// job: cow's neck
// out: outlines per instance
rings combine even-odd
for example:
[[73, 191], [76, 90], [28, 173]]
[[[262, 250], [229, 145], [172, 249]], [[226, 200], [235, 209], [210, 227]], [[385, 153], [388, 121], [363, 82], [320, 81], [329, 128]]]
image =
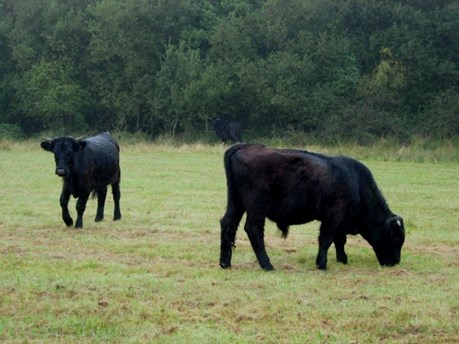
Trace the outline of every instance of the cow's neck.
[[73, 162], [70, 166], [69, 164], [68, 174], [66, 174], [65, 178], [65, 182], [70, 192], [74, 197], [78, 197], [79, 192], [78, 191], [78, 184], [77, 175], [74, 170], [75, 162], [75, 158]]

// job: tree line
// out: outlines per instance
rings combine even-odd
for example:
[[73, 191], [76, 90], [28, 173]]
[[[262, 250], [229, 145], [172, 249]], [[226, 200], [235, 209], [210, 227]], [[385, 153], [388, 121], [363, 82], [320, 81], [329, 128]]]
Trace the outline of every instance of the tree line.
[[404, 141], [416, 135], [437, 138], [455, 138], [459, 131], [459, 2], [455, 0], [220, 0], [1, 0], [0, 8], [0, 132], [13, 131], [25, 135], [47, 132], [65, 133], [110, 130], [141, 132], [152, 137], [160, 135], [198, 135], [206, 128], [211, 117], [238, 120], [250, 135], [286, 135], [304, 133], [323, 141], [350, 140], [366, 141], [382, 137], [393, 137]]

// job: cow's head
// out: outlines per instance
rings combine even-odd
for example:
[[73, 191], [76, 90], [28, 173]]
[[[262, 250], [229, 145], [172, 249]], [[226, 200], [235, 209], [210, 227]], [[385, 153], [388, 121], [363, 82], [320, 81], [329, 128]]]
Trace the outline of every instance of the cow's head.
[[394, 215], [387, 220], [377, 241], [372, 244], [374, 251], [381, 266], [393, 266], [400, 263], [401, 253], [401, 249], [405, 239], [405, 232], [403, 220], [401, 217]]
[[208, 119], [209, 123], [214, 130], [215, 128], [221, 120], [221, 119], [216, 117], [212, 117]]
[[83, 137], [75, 138], [68, 136], [63, 136], [52, 139], [44, 138], [45, 140], [40, 143], [41, 147], [45, 150], [54, 153], [54, 156], [56, 164], [56, 168], [55, 172], [59, 177], [64, 177], [70, 173], [73, 162], [75, 152], [76, 152], [85, 148], [88, 142], [82, 140]]

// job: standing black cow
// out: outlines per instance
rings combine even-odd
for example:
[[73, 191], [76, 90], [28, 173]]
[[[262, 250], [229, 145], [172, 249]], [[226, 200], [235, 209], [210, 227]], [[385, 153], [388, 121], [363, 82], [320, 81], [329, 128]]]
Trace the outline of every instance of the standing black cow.
[[231, 267], [231, 259], [237, 228], [244, 212], [248, 212], [244, 227], [260, 265], [265, 271], [274, 269], [265, 250], [264, 237], [264, 228], [265, 218], [272, 220], [283, 233], [283, 237], [287, 237], [289, 226], [317, 220], [321, 221], [319, 240], [319, 250], [316, 261], [316, 267], [325, 271], [327, 264], [327, 252], [332, 243], [335, 244], [337, 260], [347, 265], [347, 256], [344, 249], [347, 234], [361, 234], [373, 248], [380, 265], [392, 266], [400, 262], [401, 249], [404, 242], [405, 232], [402, 218], [391, 212], [368, 168], [356, 160], [346, 157], [331, 157], [299, 150], [279, 149], [271, 149], [262, 145], [248, 144], [237, 144], [227, 149], [224, 159], [228, 190], [227, 209], [221, 221], [221, 246], [220, 265], [224, 268]]
[[228, 141], [230, 141], [234, 143], [238, 142], [242, 142], [242, 128], [239, 122], [231, 121], [226, 120], [213, 118], [209, 121], [217, 136], [225, 143]]
[[76, 204], [77, 218], [75, 228], [83, 228], [83, 214], [85, 210], [87, 201], [91, 193], [97, 194], [98, 202], [97, 213], [95, 221], [101, 221], [104, 217], [104, 208], [108, 184], [111, 184], [114, 202], [114, 220], [119, 220], [121, 216], [119, 203], [120, 199], [120, 179], [121, 173], [119, 163], [119, 146], [115, 139], [107, 132], [99, 135], [85, 139], [66, 136], [49, 139], [45, 138], [41, 145], [44, 150], [54, 153], [56, 165], [55, 173], [63, 179], [63, 186], [60, 198], [60, 203], [62, 210], [62, 217], [67, 226], [72, 226], [73, 222], [68, 210], [68, 204], [70, 195], [78, 199]]

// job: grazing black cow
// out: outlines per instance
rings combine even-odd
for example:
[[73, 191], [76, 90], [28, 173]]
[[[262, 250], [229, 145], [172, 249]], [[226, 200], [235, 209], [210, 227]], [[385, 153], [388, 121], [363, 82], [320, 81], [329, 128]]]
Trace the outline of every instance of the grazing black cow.
[[52, 139], [45, 139], [40, 146], [45, 150], [54, 153], [56, 165], [55, 173], [63, 179], [63, 186], [60, 198], [60, 203], [62, 210], [62, 218], [67, 226], [72, 226], [73, 222], [68, 210], [68, 204], [70, 195], [78, 199], [76, 204], [77, 218], [75, 228], [83, 228], [83, 214], [85, 210], [87, 201], [91, 193], [97, 194], [98, 202], [97, 213], [95, 221], [101, 221], [104, 217], [104, 208], [108, 185], [111, 183], [114, 202], [114, 220], [119, 220], [121, 216], [119, 203], [120, 199], [120, 179], [121, 173], [119, 163], [119, 145], [109, 132], [85, 139], [63, 136]]
[[234, 143], [238, 142], [242, 142], [242, 128], [240, 123], [233, 121], [229, 121], [221, 119], [216, 119], [214, 118], [209, 121], [217, 136], [225, 143], [228, 141], [230, 141]]
[[401, 249], [404, 242], [405, 232], [402, 218], [391, 212], [368, 168], [361, 163], [348, 157], [331, 157], [299, 150], [287, 149], [270, 149], [263, 145], [249, 144], [235, 144], [225, 152], [224, 161], [228, 187], [227, 210], [221, 221], [221, 244], [220, 267], [227, 268], [231, 266], [231, 259], [237, 228], [244, 213], [247, 213], [245, 229], [260, 265], [265, 271], [274, 269], [265, 250], [264, 237], [264, 228], [265, 218], [272, 220], [283, 233], [282, 237], [287, 237], [289, 226], [317, 220], [321, 221], [319, 240], [319, 249], [316, 261], [317, 268], [325, 271], [327, 264], [327, 252], [332, 243], [335, 244], [337, 260], [346, 265], [348, 259], [344, 249], [347, 234], [360, 234], [373, 248], [379, 263], [383, 266], [392, 266], [400, 262]]

